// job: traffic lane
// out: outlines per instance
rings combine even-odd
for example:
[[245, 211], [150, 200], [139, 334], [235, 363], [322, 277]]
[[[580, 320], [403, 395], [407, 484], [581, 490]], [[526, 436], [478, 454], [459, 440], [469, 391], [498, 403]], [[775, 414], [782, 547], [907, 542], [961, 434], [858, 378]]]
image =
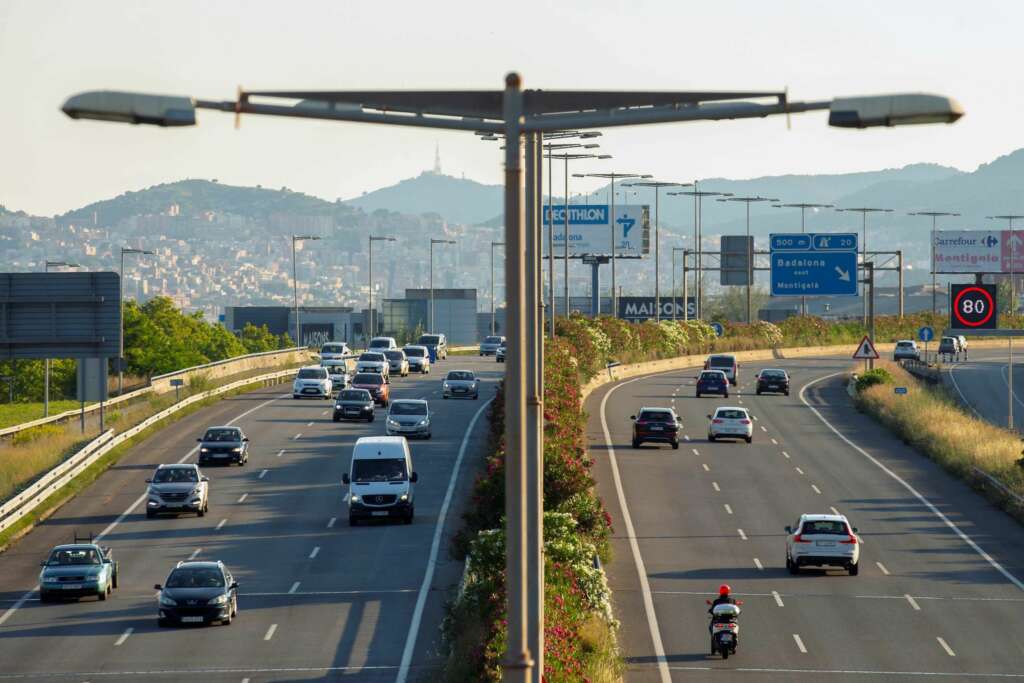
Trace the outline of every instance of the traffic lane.
[[[1009, 384], [1006, 352], [983, 351], [971, 355], [971, 360], [945, 364], [942, 376], [945, 385], [973, 414], [1003, 428], [1008, 423]], [[1024, 401], [1021, 397], [1021, 389], [1024, 385], [1024, 370], [1019, 363], [1014, 363], [1014, 424], [1018, 430], [1024, 429]]]

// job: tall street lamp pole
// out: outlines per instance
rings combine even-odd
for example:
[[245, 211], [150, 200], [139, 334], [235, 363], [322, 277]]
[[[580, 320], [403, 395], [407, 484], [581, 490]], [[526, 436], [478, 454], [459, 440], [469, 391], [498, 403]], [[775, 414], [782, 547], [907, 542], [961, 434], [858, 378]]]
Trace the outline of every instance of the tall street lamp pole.
[[748, 196], [746, 197], [729, 197], [717, 200], [720, 202], [741, 202], [745, 204], [746, 214], [746, 220], [747, 254], [746, 263], [747, 267], [746, 278], [746, 321], [748, 324], [752, 323], [752, 289], [754, 269], [753, 264], [754, 254], [753, 243], [750, 233], [750, 204], [767, 201], [772, 202], [780, 201], [776, 198], [768, 198], [757, 196]]
[[[834, 208], [834, 204], [807, 203], [799, 202], [798, 203], [776, 204], [771, 205], [775, 208], [799, 208], [801, 217], [801, 233], [805, 233], [805, 211], [810, 208], [816, 210], [824, 208]], [[806, 296], [801, 295], [801, 316], [807, 316]]]
[[661, 187], [672, 187], [691, 186], [691, 183], [683, 183], [656, 181], [643, 181], [632, 183], [625, 183], [624, 186], [629, 187], [649, 187], [654, 188], [655, 198], [655, 236], [654, 279], [655, 321], [660, 322], [661, 303], [660, 298], [660, 256], [659, 247], [660, 243], [659, 234], [659, 196]]
[[936, 211], [919, 211], [906, 214], [912, 216], [929, 216], [932, 218], [931, 239], [931, 248], [930, 252], [932, 283], [932, 313], [934, 317], [937, 313], [937, 297], [936, 266], [935, 258], [936, 256], [935, 246], [936, 234], [936, 218], [942, 216], [960, 216], [961, 213]]
[[702, 258], [703, 254], [702, 243], [702, 205], [704, 197], [731, 197], [734, 193], [699, 190], [699, 181], [695, 180], [693, 183], [694, 191], [671, 192], [667, 194], [674, 196], [694, 196], [694, 248], [696, 260], [694, 267], [693, 283], [695, 302], [695, 315], [698, 319], [703, 317], [703, 277]]
[[433, 280], [434, 246], [437, 244], [456, 244], [455, 240], [438, 239], [430, 238], [430, 253], [429, 286], [430, 294], [429, 327], [429, 333], [433, 334], [436, 333], [434, 319], [434, 285]]
[[124, 263], [125, 254], [154, 255], [154, 251], [131, 248], [120, 247], [120, 259], [119, 282], [121, 298], [120, 313], [120, 339], [118, 365], [118, 396], [123, 394], [124, 341], [124, 287], [123, 283]]
[[672, 298], [673, 304], [672, 317], [673, 321], [677, 319], [677, 311], [678, 307], [676, 299], [676, 282], [675, 277], [677, 268], [676, 263], [676, 253], [681, 252], [684, 254], [684, 270], [683, 275], [684, 295], [683, 299], [684, 309], [684, 321], [689, 319], [688, 301], [688, 297], [685, 291], [686, 283], [686, 272], [685, 259], [690, 250], [684, 247], [672, 247]]
[[[49, 412], [50, 383], [51, 367], [51, 359], [47, 357], [44, 361], [44, 417], [49, 417]], [[44, 272], [49, 272], [50, 268], [55, 267], [80, 268], [80, 264], [62, 261], [51, 261], [47, 260], [44, 264]]]
[[[862, 245], [861, 249], [862, 253], [862, 261], [867, 262], [867, 244], [866, 221], [867, 214], [872, 213], [892, 213], [893, 209], [884, 208], [862, 207], [854, 208], [839, 208], [835, 211], [842, 212], [854, 212], [862, 214]], [[868, 302], [864, 287], [862, 285], [863, 307], [863, 325], [868, 326]]]
[[379, 241], [384, 241], [393, 242], [397, 240], [393, 237], [387, 236], [372, 236], [368, 237], [369, 248], [368, 259], [368, 298], [367, 321], [366, 330], [364, 330], [364, 348], [368, 348], [370, 339], [377, 333], [373, 326], [374, 322], [373, 293], [372, 260], [372, 251], [373, 243]]
[[293, 300], [295, 319], [295, 332], [296, 334], [294, 342], [297, 347], [303, 346], [301, 336], [299, 303], [297, 291], [297, 274], [296, 251], [296, 243], [303, 241], [313, 241], [322, 239], [318, 236], [308, 235], [291, 235], [293, 275]]
[[494, 267], [494, 248], [498, 246], [504, 247], [504, 242], [499, 242], [491, 241], [490, 258], [490, 311], [491, 315], [490, 332], [492, 336], [496, 334], [495, 325], [495, 290]]
[[[1016, 313], [1015, 268], [1018, 250], [1016, 243], [1018, 239], [1015, 234], [1013, 221], [1024, 217], [1024, 215], [1005, 214], [1003, 215], [986, 216], [987, 219], [996, 220], [1007, 220], [1010, 234], [1008, 241], [1010, 249], [1009, 266], [1010, 274], [1010, 313]], [[1008, 373], [1007, 377], [1008, 397], [1008, 429], [1015, 430], [1013, 407], [1015, 397], [1013, 390], [1013, 336], [1008, 338]]]

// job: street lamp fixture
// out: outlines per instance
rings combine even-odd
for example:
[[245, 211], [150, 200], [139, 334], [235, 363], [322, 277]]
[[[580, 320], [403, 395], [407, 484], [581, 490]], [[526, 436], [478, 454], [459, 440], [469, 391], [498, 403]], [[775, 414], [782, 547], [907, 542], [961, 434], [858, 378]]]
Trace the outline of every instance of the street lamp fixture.
[[490, 258], [490, 300], [491, 315], [490, 334], [495, 336], [495, 290], [494, 267], [494, 247], [504, 247], [506, 243], [498, 241], [491, 241]]
[[298, 347], [303, 346], [301, 337], [300, 314], [298, 297], [297, 292], [297, 274], [296, 251], [296, 243], [304, 241], [316, 241], [322, 239], [318, 236], [310, 235], [291, 235], [293, 275], [293, 299], [295, 318], [295, 330], [296, 334], [294, 343]]
[[932, 218], [931, 241], [931, 250], [930, 254], [931, 262], [932, 288], [932, 312], [933, 316], [937, 314], [937, 291], [935, 253], [936, 225], [936, 221], [937, 217], [953, 216], [957, 217], [961, 216], [961, 213], [937, 211], [920, 211], [916, 212], [910, 212], [906, 215], [913, 216], [929, 216]]
[[124, 319], [123, 315], [124, 309], [124, 265], [125, 255], [154, 255], [154, 251], [141, 249], [120, 247], [120, 259], [119, 282], [121, 299], [120, 310], [120, 337], [118, 367], [118, 396], [123, 395], [124, 350]]
[[436, 331], [434, 325], [434, 296], [433, 269], [434, 257], [433, 259], [434, 247], [437, 244], [456, 244], [455, 240], [451, 240], [430, 238], [430, 274], [429, 278], [430, 296], [429, 325], [429, 333], [434, 334]]
[[373, 304], [373, 280], [372, 276], [373, 248], [373, 243], [378, 241], [395, 242], [396, 238], [388, 236], [371, 236], [368, 237], [369, 245], [368, 283], [369, 287], [368, 299], [367, 322], [367, 328], [364, 332], [364, 344], [367, 349], [369, 346], [369, 340], [376, 334], [376, 330], [373, 326], [374, 311]]

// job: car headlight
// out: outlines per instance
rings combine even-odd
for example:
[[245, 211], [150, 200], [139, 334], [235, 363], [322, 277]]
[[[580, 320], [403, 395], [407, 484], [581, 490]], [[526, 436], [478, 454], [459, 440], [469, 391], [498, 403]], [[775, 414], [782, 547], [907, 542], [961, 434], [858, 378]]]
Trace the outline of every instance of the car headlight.
[[425, 426], [428, 424], [428, 420], [424, 419], [424, 420], [419, 421], [417, 426]]
[[201, 453], [204, 453], [209, 452], [209, 448], [205, 447], [201, 447], [200, 450]]
[[236, 447], [231, 449], [231, 452], [236, 453], [241, 453], [242, 449], [241, 447]]
[[399, 427], [400, 425], [398, 422], [389, 418], [387, 421], [387, 425], [393, 427]]
[[360, 496], [356, 495], [351, 495], [350, 498], [350, 502], [357, 503], [359, 503], [361, 499], [360, 500]]
[[408, 495], [406, 494], [402, 494], [399, 498], [400, 501], [404, 502], [408, 500]]
[[165, 596], [161, 593], [159, 600], [159, 604], [162, 606], [166, 606], [171, 607], [177, 606], [177, 602], [169, 597]]
[[220, 595], [215, 598], [211, 599], [208, 604], [215, 605], [222, 605], [227, 603], [228, 599], [228, 594], [227, 593]]
[[339, 410], [343, 408], [343, 405], [340, 403], [336, 403], [334, 407], [335, 407], [336, 410]]
[[449, 384], [446, 382], [444, 382], [443, 385], [443, 389], [445, 390], [449, 389]]

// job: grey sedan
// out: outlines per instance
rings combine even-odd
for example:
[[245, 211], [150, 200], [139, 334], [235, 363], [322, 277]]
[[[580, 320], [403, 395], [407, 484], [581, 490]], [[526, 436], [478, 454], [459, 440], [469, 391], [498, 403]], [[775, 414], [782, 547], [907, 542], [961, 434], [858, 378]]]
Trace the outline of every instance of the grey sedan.
[[479, 382], [472, 371], [464, 370], [452, 370], [447, 374], [442, 386], [442, 395], [444, 399], [453, 398], [466, 398], [479, 399]]
[[207, 429], [203, 437], [197, 439], [200, 445], [198, 461], [201, 466], [211, 463], [228, 464], [236, 463], [243, 467], [248, 461], [248, 452], [249, 438], [245, 436], [240, 428], [232, 426], [214, 426]]

